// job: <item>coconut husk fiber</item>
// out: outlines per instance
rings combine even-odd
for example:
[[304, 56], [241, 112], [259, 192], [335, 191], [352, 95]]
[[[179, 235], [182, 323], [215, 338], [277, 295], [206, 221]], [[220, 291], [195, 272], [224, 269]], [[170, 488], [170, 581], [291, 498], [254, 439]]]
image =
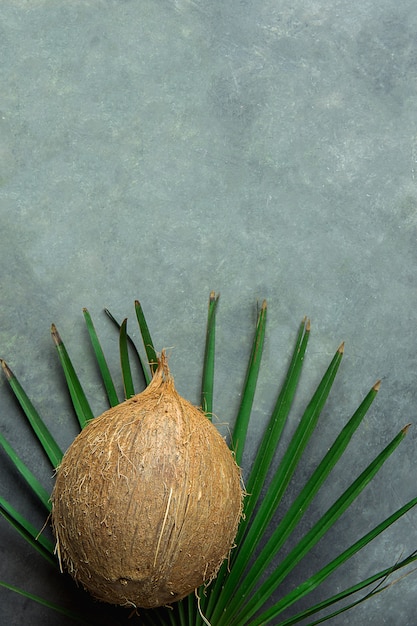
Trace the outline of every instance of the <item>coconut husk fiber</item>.
[[74, 441], [66, 453], [58, 470], [52, 497], [52, 520], [60, 563], [76, 580], [96, 598], [109, 603], [151, 608], [177, 601], [214, 576], [231, 549], [241, 514], [242, 493], [240, 471], [224, 439], [204, 414], [177, 393], [167, 365], [166, 355], [162, 353], [158, 367], [150, 384], [143, 392], [112, 408], [90, 422]]

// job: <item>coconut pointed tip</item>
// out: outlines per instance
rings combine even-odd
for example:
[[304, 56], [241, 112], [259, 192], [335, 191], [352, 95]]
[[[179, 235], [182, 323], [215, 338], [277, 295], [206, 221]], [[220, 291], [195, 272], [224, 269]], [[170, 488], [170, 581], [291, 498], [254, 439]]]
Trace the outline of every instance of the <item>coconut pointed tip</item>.
[[158, 359], [158, 365], [155, 374], [159, 373], [165, 381], [172, 380], [172, 375], [171, 375], [168, 363], [168, 357], [166, 349], [162, 349], [162, 350]]
[[379, 381], [378, 379], [372, 388], [374, 391], [378, 392], [381, 386], [381, 381], [379, 378]]
[[345, 342], [343, 341], [340, 345], [338, 349], [338, 352], [341, 354], [345, 353], [344, 352], [345, 346]]
[[161, 365], [167, 365], [168, 359], [167, 353], [165, 348], [163, 348], [158, 359], [158, 363]]

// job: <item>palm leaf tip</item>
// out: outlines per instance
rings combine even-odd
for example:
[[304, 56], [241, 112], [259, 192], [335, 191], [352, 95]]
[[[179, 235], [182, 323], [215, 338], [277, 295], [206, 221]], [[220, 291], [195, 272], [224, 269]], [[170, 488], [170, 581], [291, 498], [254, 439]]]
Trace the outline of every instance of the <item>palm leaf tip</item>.
[[216, 294], [215, 291], [211, 291], [209, 296], [210, 302], [211, 302], [215, 301], [219, 299], [220, 294]]
[[128, 351], [127, 318], [125, 318], [122, 323], [120, 329], [119, 341], [120, 357], [125, 397], [127, 399], [135, 395], [134, 387], [131, 369]]
[[[134, 306], [137, 320], [148, 362], [152, 377], [156, 370], [158, 365], [158, 358], [144, 313], [142, 306], [139, 300], [135, 300]], [[149, 379], [144, 370], [145, 377], [147, 381], [149, 385]]]
[[54, 323], [51, 326], [51, 335], [58, 353], [59, 359], [62, 367], [75, 412], [79, 421], [81, 428], [85, 427], [86, 423], [94, 417], [93, 413], [80, 382], [65, 346]]
[[8, 366], [5, 360], [1, 359], [0, 358], [0, 363], [3, 370], [8, 380], [11, 380], [14, 376], [13, 372], [12, 371]]
[[56, 326], [54, 323], [51, 326], [51, 332], [52, 338], [56, 346], [60, 346], [63, 343]]

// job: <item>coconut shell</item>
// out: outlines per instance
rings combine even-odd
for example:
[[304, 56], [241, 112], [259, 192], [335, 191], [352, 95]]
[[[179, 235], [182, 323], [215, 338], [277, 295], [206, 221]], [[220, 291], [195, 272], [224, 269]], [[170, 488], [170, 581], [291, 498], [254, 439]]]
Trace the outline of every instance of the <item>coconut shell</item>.
[[232, 454], [221, 435], [204, 414], [177, 393], [163, 352], [155, 376], [145, 391], [112, 408], [90, 422], [74, 441], [64, 456], [58, 471], [52, 498], [52, 520], [60, 562], [76, 580], [96, 598], [109, 603], [150, 608], [172, 603], [187, 595], [203, 583], [213, 578], [232, 547], [241, 513], [242, 495], [240, 473]]

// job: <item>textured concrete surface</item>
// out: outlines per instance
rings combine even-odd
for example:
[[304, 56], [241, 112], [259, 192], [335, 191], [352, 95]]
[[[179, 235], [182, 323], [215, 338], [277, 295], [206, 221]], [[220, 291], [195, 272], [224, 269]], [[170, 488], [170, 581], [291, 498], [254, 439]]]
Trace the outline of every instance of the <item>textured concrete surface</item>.
[[[87, 342], [81, 307], [91, 310], [114, 373], [118, 368], [117, 335], [101, 311], [106, 306], [120, 319], [128, 315], [135, 336], [133, 299], [142, 301], [157, 347], [172, 347], [171, 363], [179, 391], [197, 403], [207, 301], [210, 289], [221, 293], [217, 336], [218, 348], [215, 410], [221, 422], [233, 422], [259, 301], [269, 300], [269, 325], [246, 462], [251, 458], [283, 376], [300, 320], [306, 314], [312, 318], [312, 335], [301, 385], [286, 438], [341, 340], [346, 340], [346, 355], [320, 424], [290, 491], [293, 496], [372, 384], [382, 377], [382, 389], [356, 437], [301, 526], [303, 532], [405, 424], [416, 421], [415, 356], [417, 192], [417, 10], [415, 1], [228, 0], [51, 1], [4, 1], [0, 5], [0, 261], [0, 354], [13, 369], [63, 448], [77, 432], [49, 333], [50, 322], [57, 323], [97, 414], [105, 407]], [[360, 499], [283, 587], [290, 588], [416, 494], [416, 426]], [[67, 606], [82, 600], [0, 519], [0, 579]], [[323, 598], [393, 563], [417, 547], [417, 519], [415, 510], [325, 583], [313, 599]], [[333, 620], [336, 626], [355, 624], [408, 626], [416, 623], [417, 577], [414, 573], [384, 593]], [[0, 384], [0, 426], [3, 433], [47, 487], [52, 484], [50, 468], [32, 438], [3, 378]], [[2, 624], [67, 625], [63, 617], [8, 591], [0, 589]], [[6, 459], [0, 455], [0, 493], [40, 528], [45, 518]]]

